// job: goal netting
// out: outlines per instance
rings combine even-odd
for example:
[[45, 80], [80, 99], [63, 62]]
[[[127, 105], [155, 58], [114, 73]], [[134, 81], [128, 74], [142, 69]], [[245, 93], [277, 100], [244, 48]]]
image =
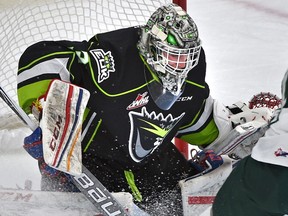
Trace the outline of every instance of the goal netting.
[[[17, 85], [16, 77], [19, 58], [25, 49], [32, 44], [42, 40], [87, 40], [97, 33], [118, 29], [120, 28], [145, 24], [152, 12], [161, 5], [171, 2], [171, 0], [74, 0], [11, 0], [6, 3], [0, 3], [0, 64], [1, 68], [0, 75], [0, 85], [9, 96], [17, 103], [16, 87]], [[21, 123], [5, 103], [0, 98], [0, 129], [10, 127], [15, 127], [22, 126]]]
[[[16, 91], [17, 83], [16, 79], [18, 65], [18, 61], [21, 55], [28, 46], [42, 40], [72, 40], [76, 41], [87, 40], [97, 33], [114, 30], [120, 28], [141, 25], [145, 24], [152, 13], [161, 5], [173, 2], [179, 5], [185, 10], [187, 6], [186, 0], [87, 0], [8, 0], [0, 3], [0, 86], [17, 104], [18, 102]], [[8, 142], [3, 140], [8, 133], [16, 139], [18, 131], [24, 133], [21, 128], [27, 128], [22, 122], [0, 98], [0, 144]], [[187, 144], [176, 139], [175, 143], [179, 150], [187, 157], [188, 153], [188, 149]]]

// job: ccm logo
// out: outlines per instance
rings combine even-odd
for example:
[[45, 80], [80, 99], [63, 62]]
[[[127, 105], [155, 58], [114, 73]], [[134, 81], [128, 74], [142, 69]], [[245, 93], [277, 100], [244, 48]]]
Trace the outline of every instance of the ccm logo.
[[181, 102], [185, 101], [189, 101], [193, 99], [193, 96], [187, 96], [183, 97], [180, 97], [176, 100], [179, 101], [183, 101]]
[[57, 119], [53, 132], [53, 135], [51, 139], [51, 141], [49, 145], [49, 148], [53, 151], [54, 151], [56, 146], [56, 142], [59, 137], [60, 129], [62, 121], [62, 119], [60, 115], [59, 116], [58, 114]]
[[85, 193], [88, 193], [93, 200], [98, 203], [101, 204], [101, 208], [108, 214], [106, 215], [113, 216], [120, 215], [121, 213], [121, 211], [120, 210], [110, 209], [109, 211], [108, 207], [111, 206], [113, 207], [113, 204], [108, 198], [102, 190], [98, 187], [92, 187], [94, 186], [94, 182], [92, 182], [90, 178], [84, 173], [82, 173], [82, 174], [78, 176], [74, 176], [74, 179], [78, 182], [80, 186], [84, 189]]

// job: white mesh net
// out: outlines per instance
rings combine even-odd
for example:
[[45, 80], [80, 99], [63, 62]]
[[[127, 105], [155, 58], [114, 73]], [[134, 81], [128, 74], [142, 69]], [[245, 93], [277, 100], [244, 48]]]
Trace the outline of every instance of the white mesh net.
[[[39, 0], [29, 1], [13, 0], [8, 4], [0, 3], [0, 65], [1, 69], [0, 74], [0, 85], [9, 96], [17, 103], [16, 88], [17, 84], [16, 79], [18, 61], [22, 53], [29, 45], [42, 40], [56, 40], [60, 39], [80, 41], [87, 40], [97, 33], [103, 32], [125, 27], [145, 24], [152, 12], [161, 5], [172, 1], [170, 0], [71, 0]], [[0, 98], [0, 129], [5, 126], [11, 113], [10, 110]]]

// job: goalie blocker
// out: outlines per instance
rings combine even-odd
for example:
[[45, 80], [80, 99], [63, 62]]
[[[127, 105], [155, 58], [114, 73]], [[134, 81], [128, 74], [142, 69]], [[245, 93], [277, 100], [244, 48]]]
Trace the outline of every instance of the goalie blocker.
[[64, 172], [74, 175], [81, 174], [82, 162], [81, 136], [83, 116], [90, 94], [86, 89], [58, 80], [53, 80], [50, 85], [46, 96], [45, 96], [40, 124], [43, 133], [42, 137], [44, 158], [47, 165]]
[[82, 123], [85, 109], [90, 96], [89, 91], [85, 89], [75, 85], [58, 80], [53, 80], [50, 85], [47, 93], [44, 99], [44, 103], [42, 113], [42, 118], [40, 122], [40, 126], [43, 132], [42, 136], [44, 160], [49, 166], [73, 176], [72, 179], [74, 183], [78, 188], [98, 209], [102, 214], [107, 215], [129, 215], [106, 188], [95, 178], [91, 172], [82, 165], [82, 154], [81, 141]]
[[[78, 188], [95, 207], [104, 215], [128, 215], [128, 209], [124, 210], [123, 208], [110, 192], [105, 188], [93, 174], [83, 165], [82, 166], [82, 172], [79, 174], [70, 179], [72, 179], [74, 183]], [[25, 138], [25, 140], [28, 139], [31, 141], [32, 146], [24, 146], [30, 155], [36, 159], [43, 157], [42, 140], [42, 133], [38, 135], [33, 137], [33, 135], [37, 129], [40, 129], [35, 122], [33, 122], [23, 110], [13, 101], [9, 97], [0, 86], [0, 96], [4, 101], [18, 116], [22, 121], [28, 125], [33, 132], [30, 136]], [[67, 84], [64, 86], [70, 86], [70, 84], [59, 81], [57, 81], [63, 88], [62, 84]], [[42, 106], [37, 107], [42, 109]], [[34, 146], [36, 140], [37, 144]], [[77, 165], [80, 167], [81, 163]], [[56, 130], [54, 134], [57, 134]], [[71, 85], [73, 87], [77, 86]], [[73, 101], [71, 98], [71, 103]]]

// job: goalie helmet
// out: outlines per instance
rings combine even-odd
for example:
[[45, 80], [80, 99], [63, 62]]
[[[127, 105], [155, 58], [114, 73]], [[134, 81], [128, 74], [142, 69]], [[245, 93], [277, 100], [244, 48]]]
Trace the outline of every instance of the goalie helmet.
[[[141, 54], [146, 60], [152, 73], [156, 74], [158, 83], [152, 82], [149, 88], [152, 97], [158, 106], [163, 109], [169, 109], [181, 94], [183, 90], [185, 80], [189, 71], [198, 64], [201, 46], [197, 27], [192, 19], [182, 8], [174, 3], [158, 8], [151, 16], [146, 25], [141, 27], [140, 39], [138, 43], [138, 48]], [[171, 104], [159, 105], [159, 103], [163, 103], [167, 103], [171, 102]]]

